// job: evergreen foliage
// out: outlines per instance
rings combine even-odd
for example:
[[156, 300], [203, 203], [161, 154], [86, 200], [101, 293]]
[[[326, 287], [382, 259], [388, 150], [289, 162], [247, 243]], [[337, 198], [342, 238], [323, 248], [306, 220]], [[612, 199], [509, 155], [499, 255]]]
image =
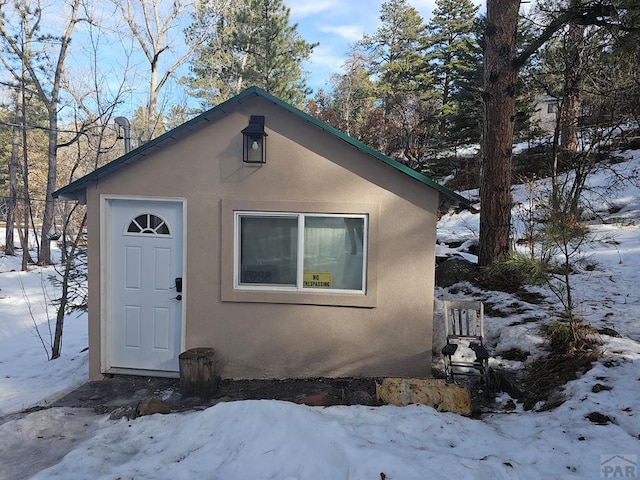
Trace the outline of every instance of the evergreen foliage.
[[537, 285], [544, 284], [548, 278], [547, 265], [527, 255], [515, 253], [507, 257], [498, 259], [482, 269], [482, 282], [486, 287], [509, 292], [515, 292], [527, 285]]
[[430, 104], [424, 101], [422, 93], [426, 83], [424, 58], [422, 40], [425, 30], [423, 19], [414, 8], [410, 6], [406, 0], [391, 0], [382, 5], [380, 20], [382, 24], [372, 36], [365, 35], [361, 43], [362, 47], [369, 53], [369, 74], [374, 81], [381, 108], [382, 131], [373, 147], [414, 167], [420, 164], [425, 151], [426, 140], [433, 123], [433, 112]]
[[[476, 18], [479, 8], [469, 0], [437, 0], [433, 16], [428, 25], [428, 33], [424, 41], [426, 53], [425, 60], [428, 65], [429, 78], [432, 83], [432, 90], [426, 94], [437, 99], [439, 110], [438, 118], [440, 136], [447, 139], [454, 129], [454, 118], [460, 119], [459, 112], [464, 111], [467, 118], [477, 115], [476, 122], [476, 138], [479, 138], [479, 118], [482, 112], [477, 108], [481, 90], [482, 54], [478, 39]], [[472, 124], [473, 120], [467, 124]]]
[[317, 44], [311, 44], [302, 39], [297, 31], [297, 24], [290, 24], [290, 12], [281, 0], [243, 0], [232, 5], [218, 17], [216, 28], [208, 42], [198, 49], [191, 67], [192, 75], [186, 81], [193, 95], [201, 100], [204, 107], [210, 107], [226, 100], [249, 86], [256, 86], [291, 104], [300, 106], [310, 92], [306, 86], [306, 75], [301, 64], [308, 59]]

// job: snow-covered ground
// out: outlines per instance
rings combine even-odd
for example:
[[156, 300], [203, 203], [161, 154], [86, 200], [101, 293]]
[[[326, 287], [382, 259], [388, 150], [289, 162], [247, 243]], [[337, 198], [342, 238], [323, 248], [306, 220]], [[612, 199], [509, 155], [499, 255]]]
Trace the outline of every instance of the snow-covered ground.
[[[595, 239], [586, 252], [594, 268], [573, 276], [580, 313], [597, 328], [610, 327], [621, 334], [620, 338], [602, 335], [603, 356], [592, 369], [565, 387], [566, 402], [551, 411], [524, 411], [520, 405], [510, 412], [502, 407], [511, 399], [504, 393], [496, 398], [495, 411], [476, 420], [418, 405], [406, 407], [339, 406], [318, 408], [277, 401], [247, 401], [222, 403], [202, 411], [117, 420], [82, 409], [53, 408], [17, 414], [28, 407], [44, 404], [87, 381], [86, 315], [66, 317], [62, 358], [48, 362], [41, 340], [50, 341], [46, 304], [55, 294], [48, 280], [53, 268], [19, 272], [19, 259], [0, 257], [0, 479], [247, 479], [388, 479], [461, 478], [488, 479], [637, 478], [640, 452], [640, 231], [640, 189], [631, 185], [620, 186], [603, 197], [594, 188], [608, 183], [605, 170], [592, 178], [592, 210], [610, 223], [592, 222]], [[539, 288], [549, 303], [541, 305], [527, 304], [506, 293], [481, 291], [466, 283], [462, 288], [436, 290], [439, 298], [473, 296], [491, 304], [493, 309], [507, 316], [487, 316], [487, 335], [495, 367], [520, 368], [520, 363], [499, 356], [514, 347], [535, 357], [543, 354], [546, 342], [539, 325], [556, 318], [561, 308], [551, 293]], [[445, 243], [477, 238], [479, 215], [464, 212], [443, 217], [439, 224], [440, 251], [449, 251]], [[611, 422], [601, 426], [586, 418], [594, 411], [609, 417]], [[640, 153], [629, 162], [617, 165], [630, 171], [640, 165]], [[513, 193], [523, 202], [528, 193], [520, 186]], [[53, 321], [56, 312], [49, 306], [48, 315]], [[608, 213], [612, 205], [621, 208], [614, 214]]]

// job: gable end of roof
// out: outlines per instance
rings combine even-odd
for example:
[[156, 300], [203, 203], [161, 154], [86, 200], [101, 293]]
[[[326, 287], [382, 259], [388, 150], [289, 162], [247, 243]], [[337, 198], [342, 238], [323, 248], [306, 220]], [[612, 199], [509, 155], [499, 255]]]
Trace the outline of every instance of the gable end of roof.
[[86, 188], [106, 176], [110, 175], [145, 156], [154, 148], [162, 148], [177, 141], [183, 137], [206, 126], [228, 111], [236, 103], [240, 104], [251, 96], [259, 96], [328, 133], [346, 142], [355, 148], [365, 153], [445, 195], [452, 200], [466, 206], [471, 204], [470, 200], [449, 189], [420, 173], [349, 136], [316, 118], [257, 87], [250, 87], [234, 97], [193, 118], [188, 121], [88, 174], [55, 191], [52, 197], [81, 201], [86, 200], [85, 195]]

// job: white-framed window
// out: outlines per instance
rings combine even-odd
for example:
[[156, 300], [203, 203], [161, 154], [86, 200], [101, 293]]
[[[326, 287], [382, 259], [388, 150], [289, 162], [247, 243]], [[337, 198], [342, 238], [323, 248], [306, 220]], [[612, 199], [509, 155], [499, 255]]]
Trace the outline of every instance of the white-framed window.
[[161, 217], [151, 213], [143, 213], [138, 215], [129, 222], [126, 230], [123, 234], [128, 235], [161, 235], [172, 236], [168, 225]]
[[234, 217], [235, 228], [234, 243], [234, 287], [238, 289], [258, 290], [366, 293], [366, 283], [368, 214], [275, 213], [236, 211]]

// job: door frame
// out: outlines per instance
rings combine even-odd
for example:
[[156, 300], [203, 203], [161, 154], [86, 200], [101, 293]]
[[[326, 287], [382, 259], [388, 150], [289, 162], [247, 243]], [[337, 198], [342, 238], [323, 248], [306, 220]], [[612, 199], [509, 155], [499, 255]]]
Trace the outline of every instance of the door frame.
[[100, 200], [100, 300], [100, 371], [104, 374], [119, 373], [123, 374], [179, 378], [179, 371], [159, 371], [140, 369], [111, 367], [111, 305], [112, 301], [110, 251], [111, 247], [110, 234], [110, 225], [112, 205], [112, 200], [144, 201], [181, 204], [182, 214], [182, 267], [183, 289], [181, 304], [180, 352], [185, 351], [186, 331], [186, 306], [188, 287], [186, 248], [187, 242], [187, 200], [183, 197], [166, 197], [101, 194]]

